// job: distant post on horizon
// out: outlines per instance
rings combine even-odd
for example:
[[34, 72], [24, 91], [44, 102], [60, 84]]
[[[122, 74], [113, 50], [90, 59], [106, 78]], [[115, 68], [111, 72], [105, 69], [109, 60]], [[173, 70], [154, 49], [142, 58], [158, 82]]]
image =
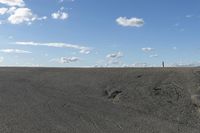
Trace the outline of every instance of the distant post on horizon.
[[162, 66], [164, 69], [165, 66], [164, 61], [162, 61]]

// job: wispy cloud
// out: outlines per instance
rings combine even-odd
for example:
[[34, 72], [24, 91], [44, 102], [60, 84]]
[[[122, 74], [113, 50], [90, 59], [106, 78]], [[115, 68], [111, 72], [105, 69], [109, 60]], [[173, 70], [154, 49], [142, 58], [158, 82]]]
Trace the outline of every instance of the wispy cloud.
[[112, 53], [107, 55], [106, 57], [109, 58], [113, 58], [111, 59], [115, 58], [119, 58], [123, 57], [123, 53], [122, 52], [118, 52], [116, 53]]
[[33, 52], [17, 49], [0, 49], [0, 52], [7, 53], [21, 54], [29, 54]]
[[70, 48], [79, 50], [79, 52], [84, 54], [88, 54], [90, 53], [92, 49], [91, 48], [78, 45], [63, 43], [42, 43], [34, 42], [30, 41], [32, 42], [16, 42], [14, 43], [18, 45], [22, 45], [37, 46], [45, 46], [50, 47], [65, 48]]
[[186, 64], [182, 63], [176, 63], [171, 65], [171, 67], [199, 67], [200, 66], [200, 62], [196, 62], [192, 63], [184, 63]]
[[113, 66], [112, 65], [116, 66], [117, 65], [118, 66], [122, 64], [123, 64], [121, 60], [120, 59], [122, 56], [123, 58], [123, 53], [121, 52], [117, 52], [115, 53], [111, 53], [106, 56], [107, 59], [106, 62], [105, 66], [111, 66], [109, 65]]
[[150, 47], [147, 47], [140, 49], [144, 52], [150, 52], [154, 50], [155, 49]]
[[135, 63], [129, 66], [133, 67], [148, 67], [148, 64], [146, 63]]
[[135, 17], [131, 18], [124, 17], [120, 17], [116, 19], [116, 21], [119, 25], [127, 27], [142, 27], [144, 24], [144, 20], [141, 18], [133, 18]]
[[189, 14], [185, 16], [187, 18], [191, 18], [195, 15]]
[[58, 58], [50, 60], [51, 61], [56, 62], [62, 64], [69, 63], [73, 63], [79, 61], [79, 58], [77, 57], [60, 57], [62, 58]]
[[158, 54], [153, 54], [149, 56], [151, 58], [158, 57]]
[[25, 2], [22, 0], [0, 0], [0, 3], [3, 4], [7, 5], [8, 6], [17, 6], [21, 7], [25, 6]]
[[69, 2], [74, 2], [76, 0], [59, 0], [60, 3], [63, 3], [64, 1]]
[[109, 60], [106, 65], [106, 66], [113, 65], [121, 65], [123, 63], [119, 60]]

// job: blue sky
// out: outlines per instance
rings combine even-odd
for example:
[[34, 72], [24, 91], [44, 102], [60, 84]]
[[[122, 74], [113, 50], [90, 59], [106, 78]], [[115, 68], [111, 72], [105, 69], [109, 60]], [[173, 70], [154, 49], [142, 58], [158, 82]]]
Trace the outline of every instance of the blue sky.
[[200, 36], [200, 0], [155, 0], [151, 1], [147, 0], [50, 0], [0, 0], [0, 66], [34, 66], [57, 67], [86, 67], [90, 66], [109, 67], [119, 67], [128, 66], [132, 67], [153, 66], [160, 66], [162, 61], [165, 61], [167, 66], [177, 66], [188, 65], [193, 66], [200, 65]]

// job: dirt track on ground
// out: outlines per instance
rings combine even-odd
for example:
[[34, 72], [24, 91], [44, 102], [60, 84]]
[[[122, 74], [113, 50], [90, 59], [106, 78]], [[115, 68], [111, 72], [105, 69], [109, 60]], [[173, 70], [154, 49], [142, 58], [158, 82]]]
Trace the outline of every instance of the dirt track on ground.
[[143, 69], [135, 68], [91, 69], [82, 69], [36, 68], [0, 68], [0, 133], [199, 133], [200, 129], [200, 68], [147, 68]]

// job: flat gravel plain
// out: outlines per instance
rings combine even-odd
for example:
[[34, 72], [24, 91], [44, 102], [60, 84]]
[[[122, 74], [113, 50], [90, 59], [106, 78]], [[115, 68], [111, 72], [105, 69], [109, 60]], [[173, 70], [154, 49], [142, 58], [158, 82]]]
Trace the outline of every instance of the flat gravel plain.
[[200, 68], [65, 68], [7, 68], [2, 67], [0, 70], [0, 133], [200, 133]]

